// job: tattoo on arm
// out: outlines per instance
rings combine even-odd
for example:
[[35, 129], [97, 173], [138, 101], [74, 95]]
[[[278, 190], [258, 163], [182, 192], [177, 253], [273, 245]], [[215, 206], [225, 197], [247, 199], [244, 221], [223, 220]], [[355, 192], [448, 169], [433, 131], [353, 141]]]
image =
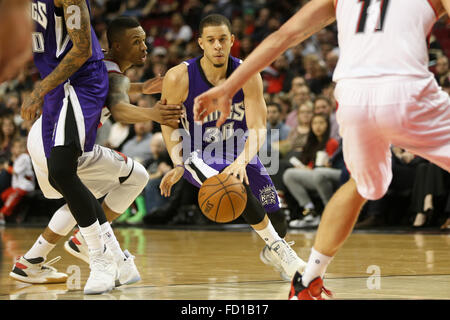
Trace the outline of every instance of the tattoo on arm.
[[107, 98], [107, 106], [110, 108], [121, 102], [130, 103], [130, 99], [129, 98], [128, 93], [130, 86], [130, 82], [129, 78], [121, 74], [111, 73], [109, 76], [109, 92]]
[[63, 7], [65, 20], [68, 33], [73, 44], [72, 48], [66, 55], [52, 73], [47, 76], [41, 84], [39, 93], [42, 95], [46, 94], [68, 79], [72, 75], [89, 59], [92, 54], [90, 16], [88, 7], [85, 0], [60, 0], [59, 3]]

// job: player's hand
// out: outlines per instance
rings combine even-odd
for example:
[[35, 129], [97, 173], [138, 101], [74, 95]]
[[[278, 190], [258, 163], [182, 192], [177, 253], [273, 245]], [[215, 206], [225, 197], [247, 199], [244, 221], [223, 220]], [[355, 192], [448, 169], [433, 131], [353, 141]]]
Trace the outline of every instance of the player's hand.
[[41, 97], [39, 88], [37, 86], [32, 92], [24, 101], [21, 108], [21, 115], [24, 120], [33, 120], [37, 118], [38, 117], [38, 113], [40, 113], [44, 102], [44, 98], [42, 97]]
[[167, 125], [172, 127], [177, 128], [179, 123], [180, 123], [180, 119], [183, 115], [183, 108], [179, 105], [167, 105], [167, 101], [164, 99], [163, 101], [159, 101], [155, 104], [153, 108], [154, 116], [154, 121], [164, 125]]
[[144, 81], [142, 92], [144, 94], [154, 94], [161, 93], [162, 89], [162, 86], [164, 77], [161, 77], [159, 74], [157, 77], [150, 79], [145, 82]]
[[231, 110], [232, 97], [226, 91], [222, 85], [213, 88], [195, 98], [194, 103], [194, 121], [198, 121], [202, 122], [208, 115], [217, 110], [221, 112], [220, 118], [216, 121], [216, 127], [220, 127], [226, 120], [230, 114]]
[[178, 182], [182, 177], [184, 173], [184, 167], [178, 166], [168, 172], [163, 178], [160, 184], [161, 195], [165, 197], [169, 197], [171, 194], [171, 190], [172, 186]]
[[236, 161], [235, 161], [223, 170], [223, 173], [234, 176], [243, 183], [245, 182], [249, 186], [249, 182], [246, 170], [246, 166], [243, 162], [242, 164]]

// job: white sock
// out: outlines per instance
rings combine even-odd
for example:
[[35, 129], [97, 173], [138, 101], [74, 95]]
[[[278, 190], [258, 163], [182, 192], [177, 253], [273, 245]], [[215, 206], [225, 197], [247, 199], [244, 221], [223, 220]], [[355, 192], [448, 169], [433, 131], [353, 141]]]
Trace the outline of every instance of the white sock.
[[315, 209], [315, 207], [313, 203], [311, 202], [310, 202], [304, 206], [304, 209]]
[[116, 238], [109, 222], [105, 222], [105, 223], [101, 225], [101, 228], [104, 241], [107, 247], [113, 252], [115, 260], [117, 261], [121, 260], [126, 259], [126, 257], [121, 248]]
[[52, 244], [45, 240], [41, 234], [31, 248], [24, 256], [25, 259], [32, 259], [40, 257], [43, 257], [44, 259], [45, 260], [50, 251], [56, 246], [56, 244]]
[[302, 283], [306, 288], [311, 281], [320, 276], [322, 279], [326, 271], [326, 268], [333, 258], [333, 257], [326, 256], [320, 253], [313, 248], [312, 247], [310, 256], [304, 273], [302, 276]]
[[276, 231], [270, 221], [269, 222], [265, 229], [259, 230], [255, 230], [258, 234], [265, 242], [266, 244], [270, 246], [276, 241], [282, 240], [281, 238]]
[[87, 227], [81, 228], [83, 227], [79, 227], [80, 231], [84, 238], [87, 244], [89, 251], [90, 254], [95, 254], [102, 253], [104, 249], [104, 241], [102, 235], [102, 231], [99, 223], [97, 219], [96, 222], [91, 225]]

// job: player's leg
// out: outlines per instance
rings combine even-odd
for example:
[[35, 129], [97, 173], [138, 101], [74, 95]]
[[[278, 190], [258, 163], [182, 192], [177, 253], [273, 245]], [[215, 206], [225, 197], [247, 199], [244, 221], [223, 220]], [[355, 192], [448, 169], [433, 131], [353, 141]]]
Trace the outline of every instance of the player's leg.
[[376, 200], [384, 195], [392, 179], [390, 144], [379, 130], [375, 122], [371, 117], [374, 114], [365, 108], [365, 103], [358, 105], [345, 105], [341, 104], [337, 115], [341, 130], [340, 133], [343, 139], [343, 149], [345, 162], [351, 174], [352, 178], [335, 193], [326, 206], [317, 232], [316, 237], [304, 274], [297, 273], [293, 280], [289, 298], [294, 299], [320, 299], [323, 291], [328, 292], [323, 287], [322, 278], [329, 264], [336, 253], [351, 233], [359, 215], [361, 208], [367, 199]]
[[399, 127], [392, 141], [396, 145], [424, 158], [437, 165], [450, 173], [450, 98], [437, 84], [433, 77], [428, 81], [417, 81], [405, 84], [408, 87], [404, 90], [412, 96], [407, 101], [411, 101], [399, 106], [405, 119]]
[[[242, 216], [245, 220], [265, 242], [268, 249], [268, 256], [271, 260], [266, 263], [273, 265], [282, 275], [282, 279], [288, 279], [294, 274], [297, 269], [301, 269], [304, 263], [296, 254], [285, 240], [280, 237], [265, 212], [273, 212], [273, 215], [281, 215], [277, 192], [269, 176], [258, 159], [257, 164], [249, 164], [247, 167], [247, 172], [250, 182], [250, 186], [244, 184], [247, 192], [247, 203]], [[186, 163], [185, 178], [193, 184], [199, 187], [208, 178], [217, 174], [225, 168], [228, 164], [221, 159], [215, 159], [208, 160], [208, 164], [194, 152]], [[277, 223], [282, 235], [286, 235], [286, 227], [281, 220], [284, 218], [278, 218]], [[259, 199], [254, 195], [258, 195]]]
[[[117, 269], [108, 250], [106, 250], [101, 232], [100, 222], [106, 221], [101, 207], [94, 195], [90, 192], [77, 175], [78, 159], [84, 151], [91, 151], [96, 133], [91, 131], [95, 121], [90, 117], [98, 115], [102, 107], [97, 108], [98, 102], [96, 97], [90, 97], [91, 93], [87, 94], [80, 89], [77, 93], [70, 83], [66, 83], [62, 90], [64, 97], [59, 114], [52, 118], [52, 111], [48, 110], [50, 104], [57, 104], [59, 99], [55, 101], [48, 97], [44, 106], [42, 127], [44, 147], [46, 153], [50, 184], [62, 194], [77, 222], [89, 248], [91, 273], [85, 287], [85, 294], [95, 294], [108, 291], [113, 288]], [[52, 123], [54, 132], [49, 140], [49, 133], [52, 129]]]

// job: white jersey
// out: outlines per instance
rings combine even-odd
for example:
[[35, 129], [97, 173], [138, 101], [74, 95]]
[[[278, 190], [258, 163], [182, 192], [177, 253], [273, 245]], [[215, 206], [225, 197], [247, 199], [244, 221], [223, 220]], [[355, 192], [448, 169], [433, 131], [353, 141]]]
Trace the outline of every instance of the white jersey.
[[35, 178], [32, 165], [31, 159], [28, 154], [24, 153], [19, 156], [14, 162], [13, 167], [13, 171], [11, 185], [14, 188], [18, 188], [28, 192], [35, 190]]
[[336, 13], [340, 57], [332, 80], [337, 81], [344, 79], [367, 78], [385, 76], [404, 76], [424, 78], [428, 78], [432, 75], [428, 68], [428, 61], [427, 38], [437, 18], [436, 13], [428, 0], [337, 0]]

